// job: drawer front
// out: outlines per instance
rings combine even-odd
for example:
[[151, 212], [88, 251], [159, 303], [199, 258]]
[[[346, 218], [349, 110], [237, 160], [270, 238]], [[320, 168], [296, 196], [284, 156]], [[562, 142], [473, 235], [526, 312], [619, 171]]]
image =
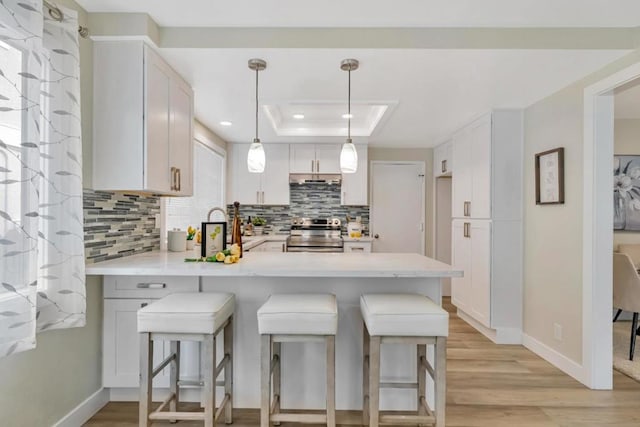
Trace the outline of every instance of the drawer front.
[[104, 276], [104, 298], [159, 298], [169, 294], [181, 292], [199, 292], [199, 278], [196, 276], [191, 277], [175, 276]]
[[353, 243], [345, 242], [344, 245], [344, 252], [353, 252], [370, 253], [371, 251], [371, 243]]

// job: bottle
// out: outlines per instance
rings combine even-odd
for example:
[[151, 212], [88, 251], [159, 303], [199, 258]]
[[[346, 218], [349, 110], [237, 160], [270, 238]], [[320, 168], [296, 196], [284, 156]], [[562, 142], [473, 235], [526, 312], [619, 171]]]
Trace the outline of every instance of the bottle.
[[253, 235], [253, 226], [251, 218], [251, 216], [249, 216], [245, 227], [246, 235], [251, 236]]
[[239, 202], [235, 201], [234, 204], [234, 215], [232, 227], [231, 244], [238, 244], [240, 251], [240, 258], [242, 258], [243, 252], [242, 248], [241, 229], [241, 223], [242, 221], [239, 214]]

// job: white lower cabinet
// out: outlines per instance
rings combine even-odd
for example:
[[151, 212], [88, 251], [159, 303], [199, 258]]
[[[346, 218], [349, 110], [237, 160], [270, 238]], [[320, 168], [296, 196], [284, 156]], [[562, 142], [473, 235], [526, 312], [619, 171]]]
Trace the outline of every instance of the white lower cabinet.
[[[199, 292], [198, 277], [186, 277], [166, 278], [135, 276], [104, 276], [103, 347], [103, 386], [110, 388], [139, 388], [139, 359], [140, 341], [137, 329], [137, 311], [142, 307], [170, 293], [179, 292]], [[181, 378], [186, 379], [196, 379], [200, 377], [200, 345], [196, 342], [182, 342], [181, 347]], [[169, 353], [169, 342], [155, 342], [154, 347], [154, 366], [159, 364]], [[154, 380], [154, 387], [169, 387], [169, 370], [167, 366]], [[147, 298], [141, 297], [145, 292], [149, 294]]]
[[372, 248], [372, 241], [354, 241], [352, 242], [344, 242], [344, 253], [356, 253], [358, 252], [363, 253], [370, 253]]
[[283, 240], [273, 241], [266, 241], [245, 251], [249, 252], [286, 252], [286, 241], [284, 238]]

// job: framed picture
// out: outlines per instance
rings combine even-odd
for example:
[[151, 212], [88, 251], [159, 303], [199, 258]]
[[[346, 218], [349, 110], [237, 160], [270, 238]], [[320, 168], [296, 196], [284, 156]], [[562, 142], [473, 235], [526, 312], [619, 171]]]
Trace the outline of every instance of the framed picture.
[[555, 149], [539, 153], [535, 155], [536, 191], [536, 204], [542, 205], [547, 204], [564, 204], [564, 148], [560, 147]]
[[201, 257], [207, 257], [213, 256], [218, 252], [226, 249], [226, 222], [203, 222], [201, 228], [202, 232], [201, 243]]
[[613, 194], [614, 212], [614, 230], [623, 231], [640, 231], [640, 155], [615, 155], [613, 169], [614, 177]]

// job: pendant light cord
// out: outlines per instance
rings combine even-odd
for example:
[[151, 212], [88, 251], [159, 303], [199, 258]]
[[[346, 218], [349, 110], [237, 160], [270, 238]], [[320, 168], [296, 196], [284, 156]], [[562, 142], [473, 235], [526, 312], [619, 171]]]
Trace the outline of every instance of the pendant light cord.
[[256, 89], [255, 100], [256, 100], [255, 117], [256, 126], [255, 133], [255, 139], [258, 140], [258, 110], [259, 112], [258, 103], [258, 84], [259, 86], [258, 75], [259, 71], [257, 67], [256, 68]]
[[348, 140], [352, 139], [351, 138], [350, 133], [351, 111], [351, 67], [350, 65], [348, 72]]

